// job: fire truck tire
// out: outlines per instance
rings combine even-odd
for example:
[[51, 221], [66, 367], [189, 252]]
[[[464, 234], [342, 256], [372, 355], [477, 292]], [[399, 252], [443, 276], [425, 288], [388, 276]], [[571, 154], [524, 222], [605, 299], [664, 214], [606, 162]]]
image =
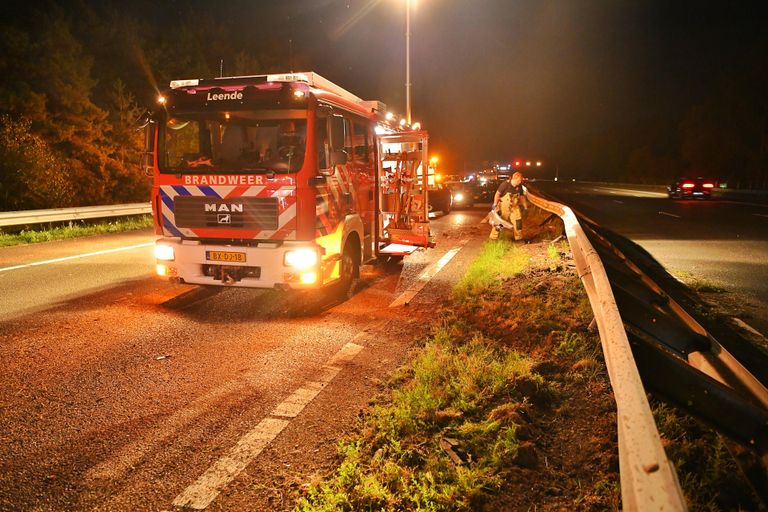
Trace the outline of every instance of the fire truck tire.
[[348, 240], [342, 252], [340, 263], [340, 277], [337, 289], [338, 295], [343, 298], [347, 298], [351, 296], [353, 292], [355, 281], [359, 278], [360, 260], [359, 251], [353, 240]]

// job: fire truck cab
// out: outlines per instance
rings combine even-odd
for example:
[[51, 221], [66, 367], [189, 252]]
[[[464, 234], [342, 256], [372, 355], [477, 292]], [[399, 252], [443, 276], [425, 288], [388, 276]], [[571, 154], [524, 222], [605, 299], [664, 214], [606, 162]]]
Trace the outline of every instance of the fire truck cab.
[[153, 175], [152, 203], [157, 239], [155, 250], [158, 274], [181, 283], [287, 289], [317, 288], [336, 283], [345, 289], [359, 273], [360, 264], [381, 257], [401, 256], [432, 244], [427, 215], [427, 132], [402, 130], [385, 116], [386, 107], [378, 101], [365, 101], [314, 73], [289, 73], [284, 74], [172, 81], [146, 126], [146, 170]]

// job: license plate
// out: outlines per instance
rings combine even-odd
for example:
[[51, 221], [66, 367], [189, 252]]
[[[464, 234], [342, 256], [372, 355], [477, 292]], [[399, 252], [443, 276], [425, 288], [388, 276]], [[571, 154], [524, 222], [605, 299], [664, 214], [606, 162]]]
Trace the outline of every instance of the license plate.
[[213, 251], [206, 251], [206, 259], [210, 261], [231, 262], [242, 263], [246, 262], [246, 254], [241, 252]]

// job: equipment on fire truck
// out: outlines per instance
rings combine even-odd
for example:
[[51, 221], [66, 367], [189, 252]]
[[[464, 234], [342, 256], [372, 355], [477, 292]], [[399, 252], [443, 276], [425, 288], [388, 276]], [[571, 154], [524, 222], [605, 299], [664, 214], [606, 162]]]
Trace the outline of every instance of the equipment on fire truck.
[[413, 131], [379, 136], [379, 208], [381, 213], [379, 223], [382, 246], [379, 250], [380, 253], [395, 255], [409, 254], [419, 248], [433, 246], [430, 236], [428, 221], [428, 176], [427, 172], [428, 136], [424, 131]]

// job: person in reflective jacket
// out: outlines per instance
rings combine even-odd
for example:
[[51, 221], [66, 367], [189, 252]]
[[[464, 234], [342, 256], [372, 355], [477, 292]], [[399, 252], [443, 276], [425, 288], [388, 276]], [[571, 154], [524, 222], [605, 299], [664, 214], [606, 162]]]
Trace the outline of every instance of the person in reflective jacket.
[[[528, 209], [528, 201], [525, 195], [525, 190], [522, 185], [523, 179], [523, 175], [519, 172], [515, 172], [509, 178], [500, 184], [494, 196], [493, 205], [493, 211], [496, 211], [503, 220], [511, 224], [514, 237], [515, 240], [522, 240], [523, 236], [522, 231], [522, 217], [523, 211]], [[493, 226], [489, 238], [492, 240], [498, 239], [501, 230], [499, 226]]]

